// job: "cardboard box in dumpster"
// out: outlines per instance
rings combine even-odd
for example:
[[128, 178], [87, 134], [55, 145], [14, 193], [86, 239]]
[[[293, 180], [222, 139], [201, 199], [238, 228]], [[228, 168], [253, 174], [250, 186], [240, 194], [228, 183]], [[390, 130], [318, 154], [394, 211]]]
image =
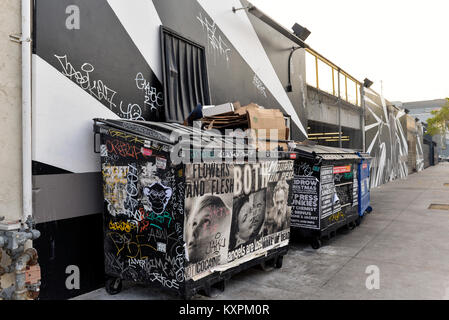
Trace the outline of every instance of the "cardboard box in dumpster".
[[[274, 138], [280, 141], [281, 140], [287, 140], [288, 134], [283, 113], [278, 109], [267, 109], [251, 107], [247, 109], [247, 113], [249, 122], [249, 128], [254, 129], [253, 133], [253, 137], [259, 139], [263, 138], [272, 139], [273, 137], [270, 135], [274, 134]], [[283, 150], [287, 151], [287, 144], [283, 142], [274, 143], [258, 140], [256, 144], [256, 149], [260, 151], [273, 150], [277, 150], [279, 145]]]

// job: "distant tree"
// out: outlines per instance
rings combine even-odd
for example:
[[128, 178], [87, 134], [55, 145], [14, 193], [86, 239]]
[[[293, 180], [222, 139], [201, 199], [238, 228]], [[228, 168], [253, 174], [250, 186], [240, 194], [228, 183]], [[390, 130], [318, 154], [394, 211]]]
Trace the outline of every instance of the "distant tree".
[[449, 126], [449, 98], [446, 98], [446, 102], [444, 106], [439, 110], [430, 111], [433, 116], [427, 120], [428, 127], [427, 128], [427, 133], [433, 136], [436, 135], [443, 135], [446, 133], [447, 129]]

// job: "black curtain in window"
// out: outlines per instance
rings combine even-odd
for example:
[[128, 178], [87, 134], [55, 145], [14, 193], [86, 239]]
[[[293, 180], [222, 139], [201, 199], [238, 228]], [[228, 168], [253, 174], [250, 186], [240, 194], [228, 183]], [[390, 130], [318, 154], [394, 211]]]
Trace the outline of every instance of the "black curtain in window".
[[207, 74], [205, 51], [203, 47], [179, 35], [165, 27], [161, 27], [162, 57], [165, 106], [165, 120], [182, 123], [196, 106], [197, 104], [210, 105], [210, 98]]

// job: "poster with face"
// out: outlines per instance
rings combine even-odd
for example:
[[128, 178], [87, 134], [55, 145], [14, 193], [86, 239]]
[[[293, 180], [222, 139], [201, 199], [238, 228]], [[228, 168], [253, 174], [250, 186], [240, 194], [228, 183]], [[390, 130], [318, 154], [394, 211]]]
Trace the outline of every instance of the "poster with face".
[[263, 224], [265, 220], [266, 208], [266, 189], [263, 189], [256, 192], [236, 198], [234, 202], [233, 211], [233, 219], [231, 231], [231, 237], [229, 246], [229, 250], [233, 250], [238, 247], [247, 244], [257, 238], [260, 233]]
[[185, 212], [185, 226], [184, 237], [186, 245], [186, 256], [188, 261], [185, 274], [187, 280], [191, 279], [195, 281], [204, 277], [217, 270], [225, 270], [239, 264], [252, 259], [275, 247], [281, 247], [288, 244], [291, 211], [290, 187], [293, 177], [293, 161], [267, 161], [258, 163], [236, 164], [219, 164], [207, 163], [186, 165]]
[[226, 263], [227, 250], [229, 243], [232, 213], [233, 197], [233, 186], [232, 165], [224, 163], [220, 164], [212, 163], [202, 163], [200, 164], [190, 164], [186, 165], [185, 212], [185, 230], [184, 234], [186, 246], [186, 255], [188, 263], [186, 270], [186, 279], [198, 279], [207, 275], [210, 269], [221, 264]]
[[268, 190], [267, 195], [268, 201], [270, 205], [267, 209], [267, 215], [266, 220], [264, 225], [263, 236], [276, 233], [283, 230], [290, 228], [290, 219], [286, 219], [291, 215], [291, 207], [287, 205], [288, 201], [289, 193], [289, 185], [285, 178], [276, 182], [270, 183], [270, 186]]
[[249, 259], [271, 249], [275, 246], [288, 245], [291, 211], [290, 187], [293, 176], [293, 161], [272, 161], [253, 164], [247, 164], [234, 167], [234, 196], [233, 219], [231, 231], [231, 238], [228, 256], [228, 262], [238, 263], [244, 259]]

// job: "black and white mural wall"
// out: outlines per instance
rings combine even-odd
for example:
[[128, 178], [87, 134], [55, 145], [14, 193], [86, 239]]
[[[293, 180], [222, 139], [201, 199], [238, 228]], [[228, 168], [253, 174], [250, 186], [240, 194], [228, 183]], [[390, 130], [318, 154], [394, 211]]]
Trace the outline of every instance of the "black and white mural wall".
[[[95, 153], [92, 126], [92, 118], [123, 119], [165, 121], [163, 82], [161, 59], [160, 26], [165, 26], [205, 48], [211, 100], [212, 104], [239, 101], [243, 105], [253, 102], [268, 108], [278, 108], [291, 117], [292, 139], [301, 140], [306, 137], [305, 86], [305, 69], [304, 54], [297, 50], [292, 63], [293, 92], [286, 93], [288, 59], [293, 43], [245, 10], [232, 11], [233, 7], [240, 8], [248, 5], [248, 1], [178, 0], [34, 0], [33, 55], [32, 67], [33, 87], [33, 165], [34, 215], [43, 236], [36, 244], [40, 252], [43, 274], [42, 297], [59, 297], [72, 296], [81, 293], [67, 290], [64, 283], [66, 266], [75, 265], [91, 276], [81, 278], [83, 291], [101, 284], [102, 262], [101, 245], [92, 250], [101, 237], [95, 230], [101, 230], [102, 194], [100, 157]], [[76, 234], [84, 234], [83, 241], [75, 241]], [[60, 281], [49, 281], [59, 276]]]
[[417, 132], [416, 141], [417, 139], [416, 148], [416, 164], [417, 172], [424, 170], [424, 156], [425, 158], [423, 145], [424, 143], [424, 129], [422, 123], [417, 123]]
[[[216, 1], [206, 0], [136, 0], [131, 2], [118, 0], [37, 0], [33, 69], [34, 77], [34, 160], [74, 173], [98, 171], [99, 160], [92, 152], [90, 121], [93, 117], [119, 118], [159, 121], [164, 120], [159, 27], [163, 25], [206, 48], [211, 99], [213, 104], [240, 101], [242, 105], [254, 102], [268, 108], [279, 108], [292, 119], [294, 139], [303, 139], [306, 135], [303, 87], [299, 85], [293, 93], [286, 93], [288, 57], [293, 43], [282, 35], [276, 34], [283, 40], [272, 43], [266, 33], [276, 32], [244, 10], [233, 12], [231, 7], [243, 7], [239, 0]], [[303, 64], [299, 53], [293, 64], [293, 72], [297, 79], [303, 79]], [[54, 125], [63, 121], [64, 125]]]
[[396, 179], [406, 178], [408, 174], [407, 161], [408, 152], [407, 137], [407, 130], [402, 120], [406, 115], [405, 111], [395, 107], [383, 97], [371, 89], [365, 89], [364, 101], [365, 103], [365, 132], [366, 150], [373, 158], [371, 165], [371, 187], [375, 187]]

